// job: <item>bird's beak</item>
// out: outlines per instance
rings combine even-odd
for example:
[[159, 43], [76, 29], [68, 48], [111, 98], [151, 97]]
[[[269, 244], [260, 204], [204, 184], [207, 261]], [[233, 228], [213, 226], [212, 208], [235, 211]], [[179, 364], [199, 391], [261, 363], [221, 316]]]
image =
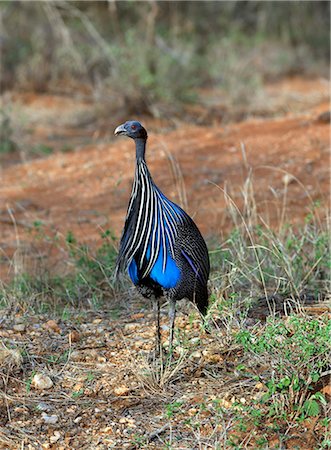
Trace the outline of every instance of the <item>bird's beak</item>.
[[120, 125], [115, 129], [114, 134], [114, 135], [118, 136], [116, 135], [126, 134], [127, 132], [126, 128], [125, 127], [123, 123], [122, 125]]

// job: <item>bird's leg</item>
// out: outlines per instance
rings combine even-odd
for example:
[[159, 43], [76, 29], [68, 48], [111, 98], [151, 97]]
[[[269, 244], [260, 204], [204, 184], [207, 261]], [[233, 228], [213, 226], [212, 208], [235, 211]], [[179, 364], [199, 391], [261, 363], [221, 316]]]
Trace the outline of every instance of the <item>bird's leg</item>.
[[160, 355], [161, 349], [161, 342], [160, 323], [160, 303], [159, 298], [154, 298], [153, 301], [153, 307], [155, 319], [156, 329], [155, 351], [155, 356], [156, 356]]
[[171, 357], [173, 344], [174, 330], [175, 321], [176, 309], [176, 305], [174, 300], [169, 300], [169, 315], [170, 327], [169, 346], [169, 353]]

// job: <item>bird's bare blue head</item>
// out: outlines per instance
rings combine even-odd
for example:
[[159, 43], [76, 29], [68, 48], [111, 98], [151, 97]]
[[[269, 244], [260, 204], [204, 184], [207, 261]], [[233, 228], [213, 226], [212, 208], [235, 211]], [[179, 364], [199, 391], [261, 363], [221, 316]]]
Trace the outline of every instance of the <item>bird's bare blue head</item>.
[[129, 137], [133, 139], [141, 139], [146, 141], [147, 139], [147, 133], [146, 129], [142, 126], [140, 122], [136, 121], [128, 121], [123, 124], [118, 126], [113, 133], [117, 136], [118, 135], [124, 135]]

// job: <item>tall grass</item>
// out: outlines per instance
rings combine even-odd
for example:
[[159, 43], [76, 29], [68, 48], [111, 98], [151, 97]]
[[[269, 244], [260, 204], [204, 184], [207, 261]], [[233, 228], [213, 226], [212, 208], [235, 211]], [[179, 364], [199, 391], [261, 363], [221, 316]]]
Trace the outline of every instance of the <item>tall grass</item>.
[[[114, 267], [116, 256], [116, 240], [110, 231], [107, 230], [101, 234], [102, 244], [95, 249], [90, 248], [83, 243], [78, 242], [73, 234], [69, 231], [64, 241], [64, 248], [55, 237], [54, 245], [61, 254], [65, 255], [65, 263], [55, 270], [52, 261], [42, 258], [36, 258], [38, 262], [31, 265], [31, 258], [24, 259], [19, 237], [17, 239], [17, 248], [11, 263], [14, 275], [10, 281], [0, 285], [0, 307], [10, 309], [18, 308], [24, 311], [41, 311], [51, 309], [60, 311], [67, 306], [72, 307], [89, 308], [96, 309], [111, 299], [115, 299], [120, 289], [123, 293], [125, 289], [124, 285], [117, 287], [114, 281]], [[45, 242], [49, 245], [51, 239], [43, 229], [37, 224], [38, 231], [35, 235], [34, 250], [31, 246], [30, 250], [37, 255]]]

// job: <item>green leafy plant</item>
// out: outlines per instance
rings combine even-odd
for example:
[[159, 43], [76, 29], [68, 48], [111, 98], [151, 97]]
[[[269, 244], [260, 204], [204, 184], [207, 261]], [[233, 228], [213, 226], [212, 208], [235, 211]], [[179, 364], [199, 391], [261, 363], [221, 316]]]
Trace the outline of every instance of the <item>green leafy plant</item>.
[[72, 396], [73, 399], [77, 399], [83, 396], [84, 394], [84, 388], [81, 388], [77, 391], [73, 392], [71, 396]]
[[286, 321], [274, 319], [269, 319], [262, 331], [257, 328], [250, 330], [242, 330], [237, 333], [236, 340], [244, 349], [252, 355], [251, 367], [259, 361], [263, 361], [269, 368], [260, 378], [264, 381], [268, 389], [262, 401], [270, 406], [269, 414], [279, 416], [286, 414], [296, 418], [312, 417], [320, 413], [320, 406], [325, 406], [325, 399], [320, 392], [312, 393], [314, 387], [329, 365], [331, 325], [331, 320], [326, 317], [316, 318], [290, 316]]
[[33, 379], [36, 373], [35, 369], [34, 372], [33, 370], [30, 376], [26, 381], [25, 386], [26, 392], [28, 393], [30, 392]]
[[183, 404], [183, 402], [179, 401], [175, 401], [175, 402], [167, 404], [166, 409], [166, 415], [168, 419], [173, 418], [175, 414], [179, 412]]

